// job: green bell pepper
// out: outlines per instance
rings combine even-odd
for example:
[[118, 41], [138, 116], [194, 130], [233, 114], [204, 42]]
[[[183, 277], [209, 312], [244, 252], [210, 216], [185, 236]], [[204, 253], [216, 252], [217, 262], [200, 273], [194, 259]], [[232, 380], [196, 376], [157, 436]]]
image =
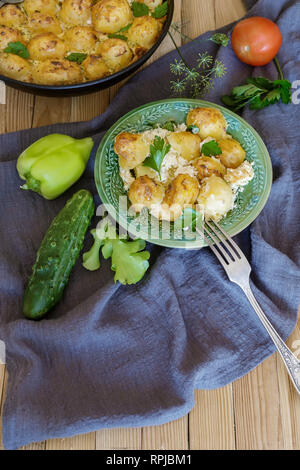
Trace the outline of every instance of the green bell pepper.
[[21, 179], [23, 179], [27, 182], [20, 188], [28, 190], [33, 190], [49, 200], [57, 198], [76, 182], [82, 175], [87, 165], [94, 143], [92, 138], [76, 139], [66, 135], [58, 134], [51, 134], [40, 139], [27, 148], [19, 157], [17, 163], [17, 170]]

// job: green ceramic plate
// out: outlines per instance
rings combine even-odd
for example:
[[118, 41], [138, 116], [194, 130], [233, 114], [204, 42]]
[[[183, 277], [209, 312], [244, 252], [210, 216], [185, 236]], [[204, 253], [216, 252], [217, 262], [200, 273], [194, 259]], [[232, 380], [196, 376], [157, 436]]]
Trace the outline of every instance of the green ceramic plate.
[[199, 249], [206, 246], [201, 237], [190, 230], [186, 231], [177, 231], [171, 223], [171, 229], [160, 222], [156, 227], [157, 233], [153, 237], [153, 226], [151, 231], [147, 211], [139, 217], [130, 217], [127, 212], [126, 204], [119, 208], [119, 197], [126, 195], [119, 173], [118, 158], [113, 149], [115, 136], [123, 131], [134, 132], [141, 132], [152, 128], [153, 123], [162, 124], [169, 120], [174, 120], [179, 123], [184, 123], [189, 110], [196, 107], [210, 107], [218, 109], [223, 113], [228, 123], [228, 133], [241, 143], [247, 154], [247, 160], [254, 163], [254, 178], [238, 196], [235, 208], [220, 223], [228, 233], [233, 236], [240, 232], [252, 223], [262, 210], [267, 201], [272, 186], [272, 167], [270, 157], [266, 147], [259, 135], [246, 121], [227, 109], [210, 102], [188, 99], [170, 99], [156, 102], [149, 103], [130, 112], [117, 121], [104, 136], [98, 149], [95, 164], [95, 180], [100, 197], [108, 212], [119, 224], [132, 235], [162, 246], [177, 248]]

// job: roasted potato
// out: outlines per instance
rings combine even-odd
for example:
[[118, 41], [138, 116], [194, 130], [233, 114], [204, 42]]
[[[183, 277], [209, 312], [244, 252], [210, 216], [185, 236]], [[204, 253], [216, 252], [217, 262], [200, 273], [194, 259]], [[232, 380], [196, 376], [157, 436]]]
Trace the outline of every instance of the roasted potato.
[[49, 15], [45, 15], [39, 12], [34, 12], [28, 19], [28, 27], [32, 34], [47, 33], [52, 33], [57, 35], [61, 33], [61, 26], [57, 18], [53, 16]]
[[80, 82], [82, 79], [82, 72], [80, 66], [77, 64], [68, 60], [47, 60], [42, 62], [37, 63], [33, 68], [33, 78], [35, 83], [47, 85], [61, 85]]
[[196, 178], [190, 176], [186, 174], [179, 174], [170, 184], [166, 191], [166, 193], [163, 202], [171, 206], [178, 203], [183, 209], [185, 205], [189, 205], [194, 203], [197, 199], [199, 192], [199, 184]]
[[215, 175], [221, 177], [226, 174], [226, 169], [224, 165], [217, 159], [218, 158], [201, 156], [194, 163], [194, 165], [197, 170], [198, 174], [198, 178], [201, 180], [208, 177], [212, 175]]
[[143, 48], [147, 50], [151, 48], [157, 40], [160, 34], [161, 30], [161, 24], [157, 20], [150, 16], [144, 16], [135, 18], [131, 26], [128, 31], [128, 41], [132, 44]]
[[19, 80], [28, 82], [32, 81], [31, 69], [31, 65], [27, 60], [22, 58], [17, 55], [12, 54], [0, 53], [0, 73], [8, 77]]
[[233, 208], [234, 199], [232, 190], [230, 186], [221, 178], [215, 175], [212, 175], [204, 180], [201, 187], [198, 199], [198, 202], [201, 207], [203, 207], [204, 215], [207, 220], [212, 219], [217, 221], [227, 214], [227, 212]]
[[222, 151], [222, 153], [219, 157], [224, 166], [228, 168], [236, 168], [241, 165], [244, 161], [246, 156], [246, 152], [245, 151], [239, 142], [232, 138], [226, 138], [218, 141], [218, 143]]
[[137, 178], [141, 176], [147, 176], [151, 178], [156, 182], [160, 180], [160, 178], [158, 172], [151, 168], [143, 165], [144, 164], [141, 164], [134, 168], [134, 172], [136, 177]]
[[180, 156], [189, 161], [193, 160], [198, 157], [200, 157], [200, 148], [201, 140], [199, 136], [190, 132], [184, 132], [174, 132], [167, 137], [167, 139], [172, 148], [176, 150]]
[[132, 53], [126, 41], [119, 39], [115, 38], [111, 38], [106, 40], [100, 44], [96, 52], [101, 55], [106, 64], [111, 71], [116, 72], [126, 67], [131, 62], [132, 58]]
[[106, 33], [110, 34], [115, 33], [126, 26], [133, 21], [133, 16], [132, 11], [127, 0], [99, 0], [92, 8], [92, 21], [95, 29], [102, 33]]
[[114, 147], [114, 152], [118, 155], [119, 159], [119, 163], [122, 168], [129, 169], [133, 169], [144, 161], [149, 153], [150, 146], [144, 142], [140, 134], [133, 134], [124, 132], [116, 136]]
[[194, 125], [199, 126], [200, 131], [199, 135], [203, 140], [210, 137], [217, 139], [222, 139], [226, 134], [227, 124], [226, 120], [223, 115], [219, 110], [212, 108], [198, 108], [200, 107], [192, 109], [188, 114], [187, 119], [187, 126]]
[[7, 47], [10, 42], [20, 42], [24, 43], [24, 39], [20, 31], [16, 30], [16, 29], [6, 26], [0, 26], [0, 50], [2, 51]]
[[60, 11], [59, 15], [63, 22], [69, 25], [77, 26], [79, 25], [83, 26], [85, 25], [87, 26], [91, 24], [91, 9], [93, 4], [93, 0], [64, 0]]
[[24, 25], [26, 22], [26, 17], [25, 15], [19, 7], [15, 5], [10, 5], [9, 4], [2, 6], [0, 9], [0, 25], [11, 27], [18, 27]]
[[109, 70], [107, 66], [101, 57], [94, 55], [90, 55], [83, 61], [82, 65], [85, 71], [86, 78], [89, 80], [97, 80], [109, 75]]
[[76, 52], [87, 53], [94, 49], [97, 41], [97, 36], [95, 32], [92, 27], [84, 26], [74, 26], [66, 31], [64, 38], [66, 42], [68, 50], [72, 52]]
[[145, 4], [152, 10], [153, 10], [157, 7], [163, 3], [163, 0], [139, 0], [140, 3], [144, 3]]
[[157, 183], [152, 179], [147, 176], [141, 176], [134, 181], [131, 185], [128, 194], [129, 199], [134, 208], [136, 212], [140, 212], [144, 206], [150, 209], [154, 206], [161, 203], [164, 197], [164, 188], [161, 184]]
[[56, 0], [24, 0], [23, 5], [26, 12], [29, 16], [35, 13], [35, 12], [39, 12], [45, 15], [50, 15], [54, 16], [57, 12], [58, 8], [58, 4]]
[[31, 59], [41, 61], [47, 60], [62, 59], [64, 58], [66, 51], [65, 43], [55, 35], [52, 33], [43, 33], [33, 37], [30, 41], [28, 45], [28, 49]]

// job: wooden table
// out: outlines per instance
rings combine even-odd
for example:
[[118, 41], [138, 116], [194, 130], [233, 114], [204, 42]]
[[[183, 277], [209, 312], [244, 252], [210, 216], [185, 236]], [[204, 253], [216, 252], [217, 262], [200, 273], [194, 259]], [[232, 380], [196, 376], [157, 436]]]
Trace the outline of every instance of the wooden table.
[[[27, 450], [80, 449], [114, 450], [121, 449], [137, 450], [142, 449], [158, 450], [201, 449], [223, 450], [300, 449], [300, 398], [293, 389], [278, 354], [274, 355], [242, 379], [221, 389], [210, 391], [195, 391], [196, 404], [190, 414], [179, 420], [161, 426], [138, 429], [122, 429], [102, 430], [70, 438], [49, 440], [45, 442], [35, 443], [22, 448]], [[104, 112], [119, 87], [114, 87], [108, 90], [78, 98], [53, 98], [37, 97], [7, 88], [7, 105], [0, 105], [0, 133], [61, 122], [88, 120]], [[208, 30], [212, 30], [242, 17], [245, 11], [242, 0], [176, 0], [175, 20], [185, 25], [183, 32], [192, 38]], [[4, 366], [0, 366], [0, 401], [4, 401], [6, 377]], [[156, 59], [174, 47], [167, 37], [152, 60]], [[289, 341], [289, 346], [300, 346], [300, 322]]]

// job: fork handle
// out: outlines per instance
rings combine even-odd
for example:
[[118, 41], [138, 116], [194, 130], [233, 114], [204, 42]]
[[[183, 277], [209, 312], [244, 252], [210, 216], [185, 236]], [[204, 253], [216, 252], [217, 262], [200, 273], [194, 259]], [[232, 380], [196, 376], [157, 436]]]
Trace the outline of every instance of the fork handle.
[[269, 321], [255, 298], [250, 286], [242, 287], [249, 301], [256, 312], [259, 318], [269, 334], [277, 349], [280, 354], [289, 374], [294, 385], [298, 393], [300, 394], [300, 362], [288, 347], [282, 339], [278, 334], [272, 325]]

